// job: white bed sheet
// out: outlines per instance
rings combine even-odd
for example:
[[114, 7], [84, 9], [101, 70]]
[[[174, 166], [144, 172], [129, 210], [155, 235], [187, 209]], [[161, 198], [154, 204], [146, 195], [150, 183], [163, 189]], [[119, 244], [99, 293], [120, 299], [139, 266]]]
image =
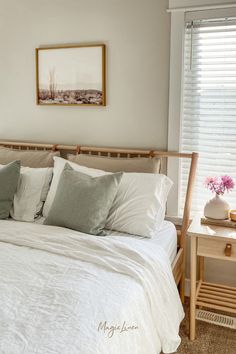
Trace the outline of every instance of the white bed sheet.
[[[146, 238], [135, 235], [127, 234], [116, 231], [114, 231], [106, 230], [108, 236], [118, 240], [122, 238], [123, 242], [128, 243], [129, 243], [129, 239], [134, 237], [135, 238], [141, 239], [148, 243], [151, 247], [160, 246], [164, 249], [167, 254], [169, 258], [171, 263], [173, 263], [177, 253], [177, 234], [176, 229], [174, 224], [169, 221], [164, 220], [161, 229], [155, 233], [153, 238]], [[41, 217], [34, 222], [36, 223], [43, 224], [45, 218]]]
[[153, 239], [149, 239], [153, 244], [157, 244], [162, 247], [163, 247], [166, 252], [167, 253], [171, 263], [173, 263], [177, 253], [177, 232], [174, 224], [168, 221], [164, 221], [161, 230], [159, 230], [156, 234]]
[[176, 256], [177, 252], [177, 233], [174, 224], [168, 221], [164, 221], [160, 230], [156, 232], [152, 238], [148, 238], [142, 237], [135, 235], [133, 235], [122, 233], [115, 231], [106, 230], [107, 234], [107, 236], [118, 240], [122, 238], [123, 242], [127, 243], [128, 245], [130, 238], [134, 238], [141, 239], [147, 243], [151, 247], [160, 247], [160, 246], [164, 249], [167, 254], [169, 258], [171, 263], [173, 262]]

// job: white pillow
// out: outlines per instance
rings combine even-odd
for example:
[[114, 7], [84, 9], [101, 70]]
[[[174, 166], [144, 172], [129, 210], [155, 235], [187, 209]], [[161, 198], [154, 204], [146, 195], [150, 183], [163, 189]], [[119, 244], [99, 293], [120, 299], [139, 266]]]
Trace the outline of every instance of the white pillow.
[[36, 214], [38, 214], [35, 216], [38, 216], [42, 214], [42, 211], [45, 200], [46, 201], [52, 179], [53, 173], [53, 168], [44, 168], [45, 172], [44, 181], [43, 187], [41, 191], [40, 201], [37, 206], [37, 210]]
[[21, 172], [17, 190], [14, 197], [13, 206], [10, 213], [11, 217], [16, 220], [21, 221], [25, 221], [32, 222], [40, 211], [45, 200], [50, 186], [50, 182], [52, 177], [52, 168], [37, 168], [21, 167]]
[[166, 203], [169, 191], [173, 183], [167, 176], [160, 174], [138, 173], [125, 173], [122, 178], [117, 194], [109, 213], [105, 228], [118, 231], [151, 238], [160, 229], [165, 216]]
[[93, 177], [101, 176], [107, 174], [109, 174], [109, 172], [105, 172], [101, 170], [94, 169], [83, 166], [77, 164], [60, 157], [54, 157], [53, 179], [51, 184], [43, 210], [43, 217], [47, 217], [55, 196], [57, 188], [60, 178], [62, 172], [64, 168], [66, 163], [67, 163], [76, 171], [78, 171], [84, 173]]
[[[172, 185], [172, 181], [167, 176], [160, 174], [136, 173], [124, 173], [121, 180], [118, 190], [107, 220], [106, 228], [146, 237], [152, 237], [161, 226], [164, 219], [167, 196]], [[52, 183], [43, 210], [43, 216], [47, 217], [49, 211], [55, 196], [60, 176], [66, 163], [67, 163], [74, 169], [94, 177], [101, 176], [110, 173], [104, 171], [90, 168], [76, 164], [59, 157], [54, 157], [54, 166]]]
[[43, 202], [45, 202], [46, 201], [52, 179], [53, 173], [53, 168], [51, 167], [47, 168], [42, 169], [45, 170], [44, 181], [43, 187], [41, 193], [40, 201]]

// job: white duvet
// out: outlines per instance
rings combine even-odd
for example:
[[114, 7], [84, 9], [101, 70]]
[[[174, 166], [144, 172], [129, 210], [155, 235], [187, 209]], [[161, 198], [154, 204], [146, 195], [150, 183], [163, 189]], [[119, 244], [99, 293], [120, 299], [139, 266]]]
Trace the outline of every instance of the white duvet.
[[115, 236], [97, 237], [58, 227], [12, 221], [0, 221], [0, 354], [151, 354], [175, 352], [180, 342], [178, 334], [179, 325], [183, 317], [183, 310], [172, 274], [168, 257], [162, 247], [150, 247], [146, 240]]

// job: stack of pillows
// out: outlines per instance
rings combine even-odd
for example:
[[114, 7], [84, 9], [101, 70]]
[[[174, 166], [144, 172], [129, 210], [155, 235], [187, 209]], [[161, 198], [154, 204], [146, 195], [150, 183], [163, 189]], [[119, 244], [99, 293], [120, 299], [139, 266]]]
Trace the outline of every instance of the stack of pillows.
[[[165, 215], [166, 201], [172, 182], [167, 176], [161, 174], [147, 173], [132, 173], [117, 172], [113, 173], [80, 165], [82, 155], [70, 156], [68, 160], [53, 155], [54, 167], [35, 168], [29, 167], [20, 167], [20, 161], [15, 161], [7, 165], [0, 165], [0, 219], [11, 217], [16, 220], [27, 221], [33, 221], [41, 213], [45, 219], [43, 224], [65, 227], [88, 234], [97, 235], [105, 235], [105, 229], [114, 230], [122, 232], [151, 238], [161, 227]], [[150, 163], [153, 159], [145, 159]], [[3, 185], [8, 187], [2, 189]]]
[[0, 147], [0, 219], [4, 219], [10, 216], [15, 220], [33, 222], [36, 217], [42, 213], [42, 208], [47, 196], [52, 178], [53, 172], [54, 157], [59, 156], [59, 152], [45, 151], [38, 151], [16, 150]]

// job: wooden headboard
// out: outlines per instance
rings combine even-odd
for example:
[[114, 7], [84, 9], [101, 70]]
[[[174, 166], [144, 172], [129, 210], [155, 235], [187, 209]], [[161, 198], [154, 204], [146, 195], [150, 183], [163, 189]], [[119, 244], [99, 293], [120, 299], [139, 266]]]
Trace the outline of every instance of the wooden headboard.
[[2, 146], [14, 149], [25, 150], [47, 150], [60, 151], [62, 157], [66, 157], [66, 153], [81, 154], [87, 154], [101, 156], [113, 157], [120, 158], [125, 157], [129, 158], [140, 157], [156, 157], [160, 158], [161, 162], [169, 158], [186, 158], [191, 160], [189, 174], [188, 184], [186, 192], [185, 202], [181, 232], [179, 240], [180, 247], [184, 247], [185, 243], [185, 238], [187, 230], [189, 225], [191, 204], [192, 200], [192, 194], [196, 171], [198, 157], [198, 153], [185, 153], [165, 151], [152, 150], [138, 149], [131, 149], [103, 147], [97, 147], [74, 145], [52, 144], [33, 143], [27, 142], [5, 141], [0, 141], [0, 146]]
[[185, 237], [189, 223], [193, 188], [196, 171], [198, 157], [198, 153], [185, 153], [165, 151], [152, 150], [138, 149], [133, 149], [102, 147], [98, 147], [74, 145], [52, 144], [33, 143], [27, 142], [5, 141], [0, 141], [0, 146], [1, 146], [13, 149], [24, 150], [45, 150], [60, 151], [61, 155], [66, 158], [67, 153], [78, 154], [87, 154], [91, 155], [112, 157], [119, 158], [151, 157], [158, 157], [161, 161], [161, 165], [165, 164], [166, 160], [169, 158], [186, 158], [191, 160], [188, 184], [186, 192], [184, 211], [183, 218], [179, 240], [180, 247], [184, 247], [185, 243]]

